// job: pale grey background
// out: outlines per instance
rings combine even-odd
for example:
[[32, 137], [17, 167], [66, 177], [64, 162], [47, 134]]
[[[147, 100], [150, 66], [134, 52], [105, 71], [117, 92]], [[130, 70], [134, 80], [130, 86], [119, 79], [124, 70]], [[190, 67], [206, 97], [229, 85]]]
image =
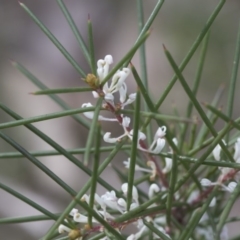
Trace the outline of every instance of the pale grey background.
[[[48, 86], [53, 88], [60, 87], [84, 86], [79, 75], [18, 4], [15, 0], [0, 0], [0, 95], [1, 101], [24, 117], [34, 116], [58, 111], [61, 109], [47, 97], [27, 94], [38, 89], [10, 65], [9, 59], [19, 61]], [[171, 52], [175, 59], [179, 64], [184, 57], [217, 4], [217, 0], [184, 0], [180, 1], [168, 0], [163, 6], [159, 15], [154, 23], [146, 48], [147, 52], [149, 84], [153, 96], [157, 99], [168, 84], [173, 74], [162, 50], [163, 42]], [[116, 63], [132, 45], [137, 37], [137, 20], [136, 1], [124, 0], [120, 1], [104, 0], [67, 0], [66, 4], [74, 18], [82, 34], [86, 40], [87, 28], [87, 17], [89, 12], [93, 23], [95, 41], [96, 59], [102, 58], [107, 54], [112, 54]], [[198, 96], [201, 101], [211, 101], [218, 87], [222, 83], [228, 84], [230, 78], [240, 12], [240, 1], [236, 0], [227, 2], [214, 24], [211, 32], [211, 36], [204, 73]], [[59, 212], [66, 207], [71, 199], [63, 190], [25, 159], [0, 159], [0, 178], [2, 182], [29, 197], [53, 212]], [[48, 27], [87, 72], [89, 71], [77, 43], [56, 2], [47, 0], [36, 1], [27, 0], [23, 1]], [[80, 127], [71, 119], [66, 117], [54, 120], [33, 124], [48, 134], [66, 148], [84, 147], [86, 139], [86, 129]], [[86, 176], [72, 164], [62, 157], [41, 158], [42, 162], [63, 179], [77, 191], [83, 186]], [[0, 239], [14, 239], [23, 240], [40, 238], [47, 230], [52, 223], [48, 221], [4, 226], [0, 225]], [[0, 197], [1, 201], [0, 212], [0, 217], [26, 216], [40, 213], [0, 189]], [[4, 131], [29, 150], [52, 149], [23, 127], [19, 127]], [[172, 102], [176, 103], [183, 115], [188, 98], [178, 82], [160, 110], [165, 113], [171, 113]], [[89, 93], [61, 95], [72, 107], [79, 107], [85, 102], [92, 101]], [[195, 77], [198, 56], [199, 51], [183, 73], [190, 85]], [[145, 17], [149, 15], [156, 2], [152, 0], [144, 1]], [[5, 143], [0, 140], [0, 151], [8, 151], [12, 149]], [[130, 92], [135, 90], [135, 85], [132, 77], [129, 77]], [[234, 109], [234, 118], [239, 117], [239, 105], [235, 104]], [[2, 122], [12, 120], [2, 112], [0, 116]], [[106, 179], [115, 179], [115, 175], [109, 171]], [[239, 102], [239, 90], [236, 90], [235, 102]], [[230, 230], [231, 235], [239, 233], [239, 229]], [[132, 62], [138, 67], [138, 60], [137, 55]], [[226, 107], [226, 93], [221, 103]], [[234, 214], [240, 214], [239, 208], [235, 207]], [[120, 185], [116, 179], [115, 185], [118, 189]], [[125, 159], [119, 158], [120, 163]], [[110, 128], [104, 125], [105, 130]], [[238, 80], [237, 89], [240, 85]]]

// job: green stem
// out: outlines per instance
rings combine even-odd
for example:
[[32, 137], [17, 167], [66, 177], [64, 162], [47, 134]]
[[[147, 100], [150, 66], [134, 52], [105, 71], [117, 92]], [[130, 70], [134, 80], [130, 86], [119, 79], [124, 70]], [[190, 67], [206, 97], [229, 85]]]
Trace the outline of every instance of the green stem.
[[59, 50], [70, 63], [77, 71], [82, 77], [85, 77], [86, 75], [82, 69], [79, 65], [74, 59], [67, 51], [63, 46], [51, 32], [39, 19], [35, 16], [25, 4], [19, 2], [20, 5], [27, 13], [38, 26], [46, 35]]
[[140, 115], [139, 113], [141, 105], [140, 98], [140, 93], [138, 90], [137, 93], [135, 105], [134, 123], [133, 130], [133, 135], [131, 153], [130, 164], [128, 174], [128, 180], [127, 199], [127, 211], [129, 211], [131, 203], [132, 203], [133, 185], [134, 181], [135, 169], [137, 154], [137, 149], [139, 142], [138, 138], [139, 136], [139, 119]]
[[85, 43], [82, 36], [81, 35], [71, 15], [65, 5], [63, 1], [61, 0], [57, 0], [57, 2], [63, 13], [76, 38], [80, 47], [80, 48], [83, 52], [85, 58], [89, 64], [90, 66], [90, 59], [89, 52]]

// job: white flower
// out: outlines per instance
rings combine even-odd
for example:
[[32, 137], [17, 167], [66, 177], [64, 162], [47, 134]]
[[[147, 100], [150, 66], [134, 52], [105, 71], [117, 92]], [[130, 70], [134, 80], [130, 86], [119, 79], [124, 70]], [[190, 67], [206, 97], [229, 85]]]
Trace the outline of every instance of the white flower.
[[125, 133], [122, 135], [116, 138], [111, 138], [111, 133], [110, 132], [106, 132], [103, 137], [104, 141], [108, 143], [116, 143], [116, 142], [121, 140], [121, 139], [128, 134]]
[[122, 104], [121, 105], [122, 110], [125, 106], [126, 106], [132, 103], [136, 100], [136, 93], [133, 93], [129, 95], [127, 101], [126, 98], [126, 94], [125, 96], [125, 100], [122, 99], [124, 99], [123, 97], [125, 93], [122, 93], [119, 89], [120, 96], [120, 100]]
[[149, 199], [154, 198], [152, 197], [156, 194], [154, 193], [158, 193], [160, 190], [159, 186], [156, 184], [154, 183], [150, 185], [148, 195]]
[[[219, 144], [214, 148], [213, 152], [212, 152], [214, 157], [216, 161], [220, 161], [220, 156], [221, 150], [222, 150], [220, 145]], [[225, 146], [226, 144], [226, 143], [223, 139], [222, 141]]]
[[103, 61], [103, 59], [98, 60], [97, 63], [97, 72], [100, 82], [101, 83], [104, 78], [108, 75], [109, 70], [109, 66], [113, 63], [113, 59], [111, 55], [106, 55]]
[[[174, 161], [170, 158], [165, 158], [165, 166], [163, 170], [161, 171], [165, 174], [171, 171], [172, 167], [172, 161]], [[176, 138], [173, 138], [172, 140], [175, 145], [177, 146], [178, 142]], [[170, 148], [170, 153], [173, 153], [171, 146]]]
[[154, 139], [154, 140], [148, 150], [149, 152], [157, 154], [161, 152], [161, 151], [165, 145], [165, 139], [161, 139], [166, 135], [166, 126], [161, 126], [163, 127], [159, 127], [155, 134]]
[[212, 186], [212, 182], [208, 179], [207, 178], [203, 178], [200, 182], [202, 186], [208, 187], [206, 186]]
[[[115, 118], [107, 118], [100, 115], [98, 117], [99, 122], [100, 121], [117, 121], [117, 119]], [[88, 112], [83, 112], [83, 113], [85, 116], [86, 117], [90, 119], [93, 119], [94, 115], [94, 112], [90, 111]], [[82, 108], [87, 108], [92, 107], [94, 106], [90, 103], [84, 103], [83, 105], [82, 103]]]
[[106, 132], [103, 137], [104, 141], [108, 143], [116, 143], [116, 142], [121, 140], [124, 137], [129, 135], [129, 133], [127, 129], [129, 127], [130, 121], [131, 119], [128, 117], [123, 117], [122, 120], [122, 126], [124, 130], [124, 134], [121, 135], [115, 138], [111, 138], [111, 132]]
[[[102, 194], [101, 198], [106, 206], [107, 206], [112, 209], [117, 210], [122, 213], [124, 212], [125, 208], [123, 205], [124, 205], [122, 199], [118, 204], [118, 200], [119, 200], [116, 196], [116, 195], [115, 191], [110, 191], [112, 192], [106, 192], [103, 196]], [[120, 206], [119, 204], [120, 202]]]
[[234, 160], [238, 163], [240, 163], [240, 138], [238, 138], [235, 144], [235, 145]]
[[64, 233], [72, 231], [71, 230], [71, 229], [62, 224], [60, 224], [58, 228], [58, 232], [61, 234]]
[[[104, 98], [107, 102], [114, 104], [114, 98], [113, 94], [119, 91], [120, 97], [120, 102], [126, 104], [124, 105], [131, 104], [128, 102], [133, 102], [131, 98], [130, 101], [125, 103], [127, 97], [127, 87], [125, 83], [126, 78], [127, 78], [130, 73], [130, 69], [128, 68], [124, 68], [120, 70], [119, 70], [113, 75], [110, 87], [108, 82], [105, 82], [102, 89], [105, 95]], [[101, 84], [108, 74], [110, 65], [113, 63], [113, 59], [111, 55], [106, 55], [104, 59], [101, 59], [97, 61], [97, 73], [100, 83]], [[91, 92], [93, 93], [94, 98], [98, 98], [99, 94], [95, 91]]]
[[[132, 191], [132, 198], [135, 202], [135, 203], [139, 204], [138, 199], [138, 193], [137, 189], [133, 184]], [[128, 183], [123, 183], [125, 184], [122, 184], [121, 188], [123, 193], [124, 193], [125, 196], [127, 196], [128, 188]]]
[[[151, 173], [150, 179], [154, 179], [157, 173], [156, 170], [156, 166], [154, 162], [152, 161], [148, 161], [147, 163], [147, 167], [148, 165], [151, 169], [141, 167], [137, 164], [135, 164], [135, 171], [140, 171], [144, 172]], [[125, 166], [125, 168], [129, 169], [130, 163], [130, 159], [129, 157], [127, 161], [123, 161], [123, 163]]]
[[216, 197], [214, 197], [211, 201], [209, 205], [209, 207], [212, 207], [216, 206]]
[[122, 88], [124, 84], [125, 85], [125, 89], [127, 89], [126, 84], [124, 83], [126, 79], [130, 73], [130, 69], [128, 68], [123, 68], [122, 70], [118, 70], [114, 75], [112, 79], [112, 81], [109, 87], [107, 83], [104, 84], [103, 89], [104, 93], [112, 93], [112, 94], [120, 90], [121, 86]]
[[[120, 88], [122, 93], [124, 96], [124, 91], [126, 94], [127, 88], [124, 82], [130, 73], [130, 69], [128, 68], [124, 68], [121, 70], [119, 70], [113, 75], [112, 80], [110, 85], [109, 87], [108, 82], [105, 83], [102, 90], [105, 94], [110, 93], [112, 94], [120, 90]], [[99, 60], [97, 64], [98, 66], [97, 71], [100, 82], [101, 83], [102, 81], [107, 75], [109, 71], [109, 66], [112, 62], [113, 61], [106, 62], [106, 56], [104, 60]], [[121, 90], [122, 87], [125, 89], [122, 89]]]
[[130, 118], [126, 116], [127, 117], [123, 117], [122, 120], [122, 125], [125, 131], [126, 129], [127, 128], [128, 128], [131, 121], [131, 119]]
[[237, 183], [235, 182], [230, 182], [227, 187], [229, 192], [233, 192], [237, 185]]
[[[159, 128], [158, 129], [156, 133], [155, 132], [154, 140], [151, 145], [148, 149], [143, 148], [141, 145], [140, 141], [142, 141], [146, 139], [146, 135], [143, 132], [139, 131], [138, 132], [138, 149], [140, 149], [142, 151], [154, 154], [159, 154], [165, 145], [165, 139], [162, 139], [163, 135], [164, 137], [166, 133], [166, 127], [164, 126]], [[131, 130], [128, 136], [132, 141], [133, 135], [133, 130]]]
[[78, 214], [78, 209], [73, 208], [69, 214], [70, 216], [74, 216], [77, 212]]
[[[88, 217], [83, 215], [84, 214], [77, 213], [73, 216], [73, 220], [76, 222], [81, 223], [87, 223], [88, 221]], [[96, 223], [97, 222], [93, 217], [92, 221]]]

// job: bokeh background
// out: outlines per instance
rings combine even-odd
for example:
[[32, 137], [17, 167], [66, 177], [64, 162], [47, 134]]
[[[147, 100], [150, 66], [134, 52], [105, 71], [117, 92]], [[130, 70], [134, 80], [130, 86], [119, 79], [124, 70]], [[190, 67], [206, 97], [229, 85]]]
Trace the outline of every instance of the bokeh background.
[[[8, 60], [12, 59], [20, 62], [50, 88], [85, 86], [78, 74], [52, 43], [28, 16], [15, 0], [0, 0], [0, 100], [23, 117], [35, 116], [62, 110], [51, 100], [45, 96], [33, 96], [28, 93], [39, 90], [11, 65]], [[153, 97], [157, 100], [168, 84], [173, 74], [162, 48], [163, 42], [179, 64], [186, 54], [217, 4], [218, 0], [184, 0], [180, 1], [168, 0], [164, 4], [152, 27], [152, 32], [146, 44], [148, 67], [149, 87]], [[137, 38], [138, 32], [136, 1], [123, 0], [119, 1], [105, 0], [69, 0], [65, 2], [83, 36], [87, 40], [87, 19], [89, 13], [93, 22], [96, 59], [102, 58], [107, 54], [112, 54], [116, 63], [129, 50]], [[235, 0], [227, 1], [212, 27], [208, 53], [201, 84], [198, 95], [198, 100], [210, 102], [219, 86], [224, 82], [226, 89], [221, 104], [226, 109], [226, 99], [230, 79], [240, 14], [240, 0]], [[64, 191], [43, 173], [24, 158], [0, 159], [0, 180], [5, 184], [22, 193], [53, 212], [61, 212], [67, 205], [71, 199]], [[87, 72], [90, 71], [83, 57], [76, 40], [56, 2], [47, 0], [36, 1], [24, 0], [25, 4], [38, 16]], [[66, 148], [76, 148], [85, 146], [87, 130], [68, 117], [33, 124]], [[51, 221], [8, 225], [0, 225], [0, 239], [16, 239], [21, 240], [41, 238], [52, 223]], [[63, 157], [38, 158], [77, 191], [83, 186], [86, 179], [85, 175]], [[37, 211], [0, 189], [0, 217], [7, 217], [37, 215]], [[50, 147], [23, 127], [16, 127], [4, 131], [28, 150], [50, 150]], [[181, 115], [185, 113], [188, 98], [178, 82], [162, 106], [161, 111], [168, 114], [172, 113], [172, 103], [175, 102]], [[60, 95], [71, 107], [76, 108], [92, 100], [89, 93], [74, 94]], [[193, 81], [196, 73], [199, 51], [197, 51], [184, 73], [190, 85]], [[240, 82], [238, 77], [233, 118], [239, 117]], [[156, 4], [156, 0], [143, 1], [145, 18], [147, 18]], [[109, 172], [102, 177], [115, 182], [116, 187], [121, 186], [112, 172]], [[0, 152], [14, 150], [1, 139], [0, 144]], [[137, 89], [131, 76], [128, 83], [131, 92]], [[0, 122], [13, 120], [1, 111]], [[231, 224], [229, 232], [232, 236], [240, 231]], [[132, 62], [139, 68], [138, 53]], [[240, 214], [240, 208], [236, 204], [233, 215]]]

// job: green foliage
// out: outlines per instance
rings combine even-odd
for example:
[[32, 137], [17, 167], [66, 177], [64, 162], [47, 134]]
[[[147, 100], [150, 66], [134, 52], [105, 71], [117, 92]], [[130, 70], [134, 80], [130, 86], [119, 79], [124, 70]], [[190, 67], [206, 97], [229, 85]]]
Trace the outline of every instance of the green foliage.
[[[146, 23], [144, 19], [142, 0], [137, 0], [136, 5], [138, 13], [139, 35], [132, 47], [113, 68], [104, 75], [101, 79], [96, 62], [94, 50], [94, 22], [89, 18], [87, 23], [88, 29], [88, 40], [86, 44], [63, 0], [56, 0], [77, 40], [80, 48], [96, 82], [85, 81], [86, 87], [50, 89], [46, 86], [21, 64], [13, 61], [13, 65], [40, 89], [33, 95], [47, 95], [63, 109], [63, 111], [24, 119], [11, 109], [1, 103], [0, 108], [16, 120], [0, 124], [1, 130], [18, 126], [24, 126], [55, 149], [51, 151], [40, 150], [33, 152], [25, 149], [18, 143], [1, 131], [0, 137], [14, 148], [15, 152], [0, 153], [0, 158], [8, 158], [24, 157], [32, 163], [65, 190], [72, 200], [66, 208], [60, 213], [53, 213], [16, 191], [0, 182], [0, 188], [41, 212], [44, 215], [6, 218], [0, 219], [0, 224], [20, 223], [37, 221], [54, 220], [53, 224], [42, 238], [43, 240], [58, 239], [162, 239], [166, 240], [175, 239], [183, 240], [192, 239], [209, 239], [203, 233], [211, 235], [216, 239], [221, 239], [226, 223], [240, 220], [237, 216], [229, 219], [229, 213], [233, 205], [239, 196], [240, 186], [238, 171], [240, 170], [240, 158], [236, 157], [239, 150], [236, 144], [234, 156], [231, 151], [231, 145], [238, 141], [240, 126], [240, 118], [233, 120], [232, 116], [240, 53], [240, 27], [238, 33], [233, 68], [229, 83], [228, 100], [226, 114], [218, 109], [218, 104], [222, 91], [222, 87], [217, 93], [211, 105], [207, 104], [202, 105], [196, 97], [200, 83], [207, 55], [210, 36], [210, 29], [225, 3], [225, 0], [219, 2], [179, 66], [171, 54], [167, 45], [162, 47], [174, 75], [167, 87], [156, 102], [149, 93], [145, 43], [150, 34], [149, 30], [155, 18], [162, 13], [163, 0], [158, 0]], [[89, 131], [85, 148], [77, 149], [66, 149], [37, 128], [32, 125], [33, 123], [70, 115], [80, 126], [84, 126]], [[41, 156], [63, 156], [90, 177], [80, 190], [76, 191], [37, 159]], [[189, 99], [185, 116], [170, 116], [159, 112], [159, 108], [163, 103], [177, 81], [179, 81]], [[137, 87], [136, 95], [121, 94], [119, 88], [116, 92], [120, 93], [120, 103], [116, 104], [111, 100], [107, 99], [108, 94], [112, 97], [113, 89], [104, 90], [107, 83], [124, 69], [131, 70]], [[21, 2], [20, 5], [72, 65], [82, 78], [89, 76], [45, 25]], [[124, 172], [113, 165], [116, 174], [124, 183], [121, 190], [115, 189], [111, 184], [111, 180], [105, 181], [101, 176], [102, 172], [111, 164], [115, 156], [123, 151], [130, 160], [125, 162], [128, 172]], [[73, 110], [61, 99], [56, 94], [89, 92], [89, 96], [93, 90], [98, 96], [97, 106], [82, 107]], [[115, 120], [124, 130], [124, 135], [120, 138], [113, 139], [101, 127], [101, 113], [105, 111], [110, 112]], [[192, 87], [188, 84], [182, 73], [202, 43], [195, 80]], [[102, 205], [97, 197], [98, 183], [109, 192], [114, 191], [118, 206], [114, 208]], [[226, 162], [220, 159], [213, 159], [212, 153], [217, 147], [223, 150]], [[137, 50], [140, 55], [140, 74], [131, 61]], [[137, 223], [142, 226], [128, 234], [123, 230], [127, 226], [131, 226]], [[219, 131], [215, 130], [215, 123], [218, 119], [222, 119], [226, 125]], [[128, 109], [123, 109], [123, 105], [128, 99], [133, 99], [134, 104]], [[114, 146], [102, 146], [102, 137], [113, 142]], [[216, 211], [216, 205], [212, 204], [214, 199], [218, 202], [218, 206], [225, 206], [220, 213]], [[144, 183], [149, 189], [149, 196], [146, 189], [139, 189], [139, 183]], [[161, 150], [165, 143], [165, 138], [171, 152]], [[226, 198], [222, 198], [222, 190], [227, 190], [231, 193]], [[132, 127], [126, 122], [131, 118], [125, 118], [127, 113], [133, 120]], [[159, 128], [154, 136], [153, 132], [153, 123], [157, 124]], [[83, 154], [83, 163], [76, 158], [75, 154]], [[81, 207], [81, 213], [72, 213], [73, 209]], [[87, 221], [79, 222], [75, 219], [85, 216]], [[102, 160], [101, 155], [104, 151], [108, 153], [106, 159]], [[159, 158], [165, 160], [166, 166], [159, 164]], [[91, 123], [83, 117], [92, 115]], [[136, 178], [136, 171], [142, 171], [140, 178]], [[61, 236], [60, 226], [64, 229], [63, 233], [68, 236]], [[173, 137], [180, 136], [176, 145]], [[193, 113], [193, 108], [197, 113], [198, 121]], [[124, 85], [122, 91], [128, 88]], [[230, 182], [237, 184], [226, 185]], [[203, 215], [208, 216], [202, 220]], [[90, 192], [89, 200], [87, 193]], [[221, 140], [226, 139], [226, 143]]]

